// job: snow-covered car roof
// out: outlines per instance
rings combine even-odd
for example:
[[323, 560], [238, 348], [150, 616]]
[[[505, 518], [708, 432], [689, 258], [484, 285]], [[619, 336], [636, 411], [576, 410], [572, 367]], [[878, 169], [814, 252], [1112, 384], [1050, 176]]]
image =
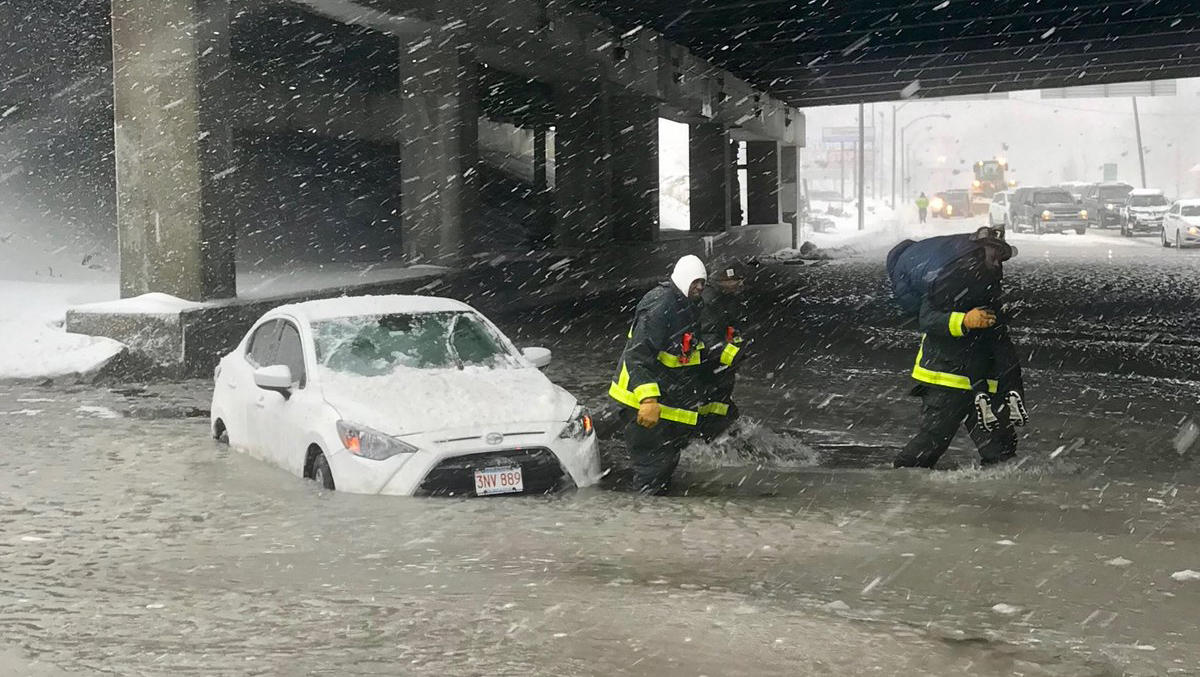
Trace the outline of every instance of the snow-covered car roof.
[[1135, 189], [1130, 192], [1130, 196], [1152, 196], [1163, 195], [1163, 191], [1160, 189]]
[[369, 315], [402, 314], [472, 311], [471, 307], [459, 301], [442, 297], [403, 295], [364, 296], [344, 297], [316, 300], [281, 306], [270, 311], [270, 315], [286, 313], [311, 322], [346, 317]]

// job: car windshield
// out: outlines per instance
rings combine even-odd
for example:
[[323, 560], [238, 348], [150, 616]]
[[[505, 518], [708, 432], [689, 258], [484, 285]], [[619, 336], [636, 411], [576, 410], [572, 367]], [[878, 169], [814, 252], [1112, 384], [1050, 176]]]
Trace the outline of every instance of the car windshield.
[[1099, 190], [1099, 198], [1106, 200], [1117, 200], [1124, 199], [1133, 189], [1127, 186], [1102, 186]]
[[1034, 194], [1034, 202], [1040, 204], [1073, 203], [1074, 199], [1067, 191], [1040, 191]]
[[1183, 216], [1200, 216], [1200, 205], [1185, 205], [1180, 209], [1182, 209], [1181, 214]]
[[1129, 198], [1129, 206], [1137, 207], [1160, 206], [1164, 206], [1169, 204], [1164, 195], [1134, 195]]
[[399, 367], [435, 369], [475, 366], [490, 368], [510, 368], [519, 366], [519, 362], [502, 337], [474, 313], [462, 312], [426, 313], [347, 317], [313, 323], [317, 363], [333, 370], [366, 376], [384, 375]]

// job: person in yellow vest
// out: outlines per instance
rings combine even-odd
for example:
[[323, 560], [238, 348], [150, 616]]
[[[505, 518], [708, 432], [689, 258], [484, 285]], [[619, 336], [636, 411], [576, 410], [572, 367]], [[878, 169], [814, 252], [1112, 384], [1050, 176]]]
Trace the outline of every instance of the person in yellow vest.
[[916, 204], [918, 211], [920, 223], [926, 223], [929, 204], [929, 200], [925, 194], [922, 191], [916, 200]]
[[670, 279], [653, 288], [638, 302], [630, 331], [609, 391], [610, 397], [625, 406], [627, 420], [624, 436], [633, 466], [635, 488], [642, 493], [662, 494], [667, 491], [684, 446], [697, 434], [702, 393], [702, 349], [699, 305], [707, 276], [706, 268], [698, 257], [689, 254], [677, 261]]

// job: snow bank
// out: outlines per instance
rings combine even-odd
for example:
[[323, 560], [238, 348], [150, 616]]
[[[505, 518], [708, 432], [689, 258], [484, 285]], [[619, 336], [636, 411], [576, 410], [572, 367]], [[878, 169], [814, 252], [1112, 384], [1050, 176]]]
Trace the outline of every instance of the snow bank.
[[79, 305], [72, 308], [76, 312], [86, 313], [160, 315], [177, 315], [184, 311], [200, 307], [205, 304], [188, 301], [163, 293], [154, 292], [135, 297]]
[[125, 348], [122, 344], [111, 339], [66, 333], [63, 327], [67, 308], [76, 304], [116, 298], [118, 286], [114, 283], [72, 284], [0, 280], [0, 380], [35, 379], [94, 373]]

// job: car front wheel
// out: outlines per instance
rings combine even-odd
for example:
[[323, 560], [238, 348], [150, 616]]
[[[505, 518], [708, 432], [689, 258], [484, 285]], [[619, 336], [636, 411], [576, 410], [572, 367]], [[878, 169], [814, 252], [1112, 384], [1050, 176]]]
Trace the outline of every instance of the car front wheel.
[[1170, 244], [1167, 237], [1165, 227], [1163, 227], [1161, 231], [1161, 243], [1163, 248], [1169, 248]]
[[1177, 229], [1175, 236], [1175, 247], [1182, 251], [1183, 245], [1181, 231]]
[[318, 452], [312, 462], [312, 479], [316, 482], [323, 488], [327, 490], [335, 490], [335, 486], [333, 476], [327, 461], [322, 452]]

